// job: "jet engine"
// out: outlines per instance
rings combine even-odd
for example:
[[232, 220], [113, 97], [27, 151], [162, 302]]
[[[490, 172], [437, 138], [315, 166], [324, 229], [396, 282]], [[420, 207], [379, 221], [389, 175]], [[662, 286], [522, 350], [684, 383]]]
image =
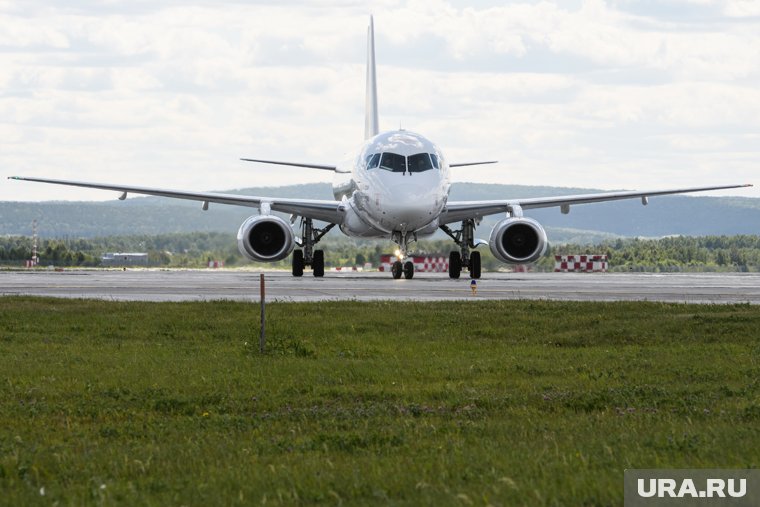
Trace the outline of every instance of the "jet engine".
[[506, 263], [515, 264], [531, 263], [537, 260], [545, 253], [548, 243], [546, 233], [540, 224], [531, 218], [521, 217], [506, 218], [495, 225], [491, 233], [489, 241], [490, 250], [496, 258]]
[[265, 262], [274, 262], [285, 258], [293, 251], [295, 244], [293, 230], [286, 221], [276, 216], [264, 215], [250, 217], [243, 222], [237, 234], [238, 247], [241, 254], [254, 261]]

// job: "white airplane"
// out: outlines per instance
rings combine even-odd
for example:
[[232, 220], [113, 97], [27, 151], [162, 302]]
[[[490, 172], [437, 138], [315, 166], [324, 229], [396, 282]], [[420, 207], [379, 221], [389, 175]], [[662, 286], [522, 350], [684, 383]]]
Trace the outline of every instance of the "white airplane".
[[[746, 187], [753, 185], [730, 185], [646, 191], [611, 192], [557, 197], [479, 201], [449, 201], [450, 168], [495, 162], [450, 163], [438, 146], [423, 136], [403, 129], [379, 133], [373, 20], [370, 16], [367, 47], [365, 141], [354, 158], [339, 165], [320, 165], [256, 159], [240, 159], [255, 162], [319, 169], [334, 172], [334, 200], [308, 200], [172, 190], [144, 187], [30, 177], [10, 177], [12, 179], [118, 191], [122, 201], [131, 193], [200, 201], [204, 211], [212, 203], [258, 208], [259, 214], [249, 217], [239, 228], [237, 239], [240, 253], [253, 261], [272, 262], [281, 260], [292, 254], [292, 275], [301, 277], [306, 266], [310, 266], [315, 277], [324, 276], [324, 252], [313, 248], [328, 231], [337, 225], [344, 234], [354, 237], [391, 239], [398, 245], [401, 259], [407, 255], [410, 244], [441, 229], [460, 247], [449, 255], [449, 277], [458, 279], [465, 268], [473, 279], [481, 277], [481, 259], [476, 247], [487, 244], [495, 257], [504, 263], [521, 264], [534, 262], [546, 252], [548, 242], [544, 229], [536, 220], [523, 216], [525, 210], [558, 206], [565, 215], [573, 205], [637, 198], [646, 206], [649, 197], [663, 195]], [[487, 242], [475, 238], [475, 230], [484, 216], [505, 213], [505, 218], [495, 225]], [[413, 262], [397, 260], [392, 267], [392, 277], [411, 279], [414, 274]], [[291, 214], [289, 223], [272, 212]], [[327, 222], [323, 228], [315, 226], [314, 221]], [[292, 227], [300, 217], [300, 226], [297, 232]], [[449, 224], [460, 224], [457, 230]]]

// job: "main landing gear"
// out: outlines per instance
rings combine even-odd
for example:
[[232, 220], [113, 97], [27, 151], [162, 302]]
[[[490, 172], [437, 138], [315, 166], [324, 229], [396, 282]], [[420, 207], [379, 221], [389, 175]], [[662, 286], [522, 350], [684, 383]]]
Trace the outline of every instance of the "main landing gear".
[[313, 226], [313, 220], [309, 218], [302, 218], [301, 225], [302, 231], [300, 245], [303, 250], [294, 250], [292, 257], [292, 274], [295, 278], [303, 276], [305, 266], [311, 266], [314, 277], [324, 277], [324, 250], [313, 250], [314, 245], [319, 242], [324, 235], [336, 225], [334, 224], [328, 224], [324, 229], [318, 229]]
[[472, 279], [479, 279], [481, 276], [481, 257], [479, 252], [475, 251], [471, 252], [470, 249], [476, 247], [474, 240], [475, 219], [470, 219], [462, 221], [462, 227], [459, 231], [454, 231], [444, 224], [439, 227], [456, 242], [455, 243], [460, 246], [460, 251], [454, 251], [450, 252], [449, 261], [449, 278], [456, 279], [460, 278], [461, 272], [464, 268], [468, 270]]

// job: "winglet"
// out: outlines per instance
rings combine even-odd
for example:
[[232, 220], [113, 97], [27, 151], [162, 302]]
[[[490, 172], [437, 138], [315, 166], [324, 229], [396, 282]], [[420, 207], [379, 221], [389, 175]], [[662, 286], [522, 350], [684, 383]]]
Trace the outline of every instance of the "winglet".
[[367, 59], [366, 82], [365, 115], [365, 139], [371, 138], [379, 133], [379, 123], [377, 93], [376, 72], [374, 44], [374, 28], [373, 17], [370, 15], [370, 23], [368, 28], [367, 43]]

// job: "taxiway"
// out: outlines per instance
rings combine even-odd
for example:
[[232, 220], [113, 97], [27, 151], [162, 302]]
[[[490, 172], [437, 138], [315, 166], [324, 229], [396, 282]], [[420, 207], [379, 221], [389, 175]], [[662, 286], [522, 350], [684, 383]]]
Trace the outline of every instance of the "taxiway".
[[[692, 273], [688, 274], [590, 273], [486, 273], [477, 283], [477, 294], [472, 293], [469, 277], [451, 281], [445, 273], [419, 273], [411, 280], [394, 280], [386, 273], [326, 273], [325, 278], [317, 279], [307, 273], [300, 280], [283, 271], [265, 271], [267, 300], [283, 301], [372, 300], [415, 301], [499, 299], [530, 299], [592, 301], [652, 301], [690, 303], [743, 303], [760, 304], [760, 273]], [[139, 301], [259, 300], [259, 271], [225, 270], [149, 270], [118, 271], [92, 270], [38, 271], [0, 271], [0, 295], [21, 295]]]

